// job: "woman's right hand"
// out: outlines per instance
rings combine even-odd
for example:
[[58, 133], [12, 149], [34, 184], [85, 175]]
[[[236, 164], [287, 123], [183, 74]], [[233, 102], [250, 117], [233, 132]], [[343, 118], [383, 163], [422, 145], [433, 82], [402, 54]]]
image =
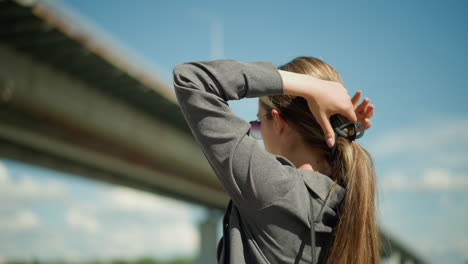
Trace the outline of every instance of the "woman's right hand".
[[335, 132], [330, 122], [330, 117], [335, 114], [339, 114], [346, 117], [353, 122], [357, 122], [358, 120], [355, 111], [355, 107], [346, 89], [342, 84], [338, 82], [322, 80], [312, 77], [316, 80], [311, 81], [317, 86], [313, 89], [309, 88], [307, 93], [303, 96], [307, 102], [310, 110], [323, 130], [328, 147], [332, 147], [335, 143]]

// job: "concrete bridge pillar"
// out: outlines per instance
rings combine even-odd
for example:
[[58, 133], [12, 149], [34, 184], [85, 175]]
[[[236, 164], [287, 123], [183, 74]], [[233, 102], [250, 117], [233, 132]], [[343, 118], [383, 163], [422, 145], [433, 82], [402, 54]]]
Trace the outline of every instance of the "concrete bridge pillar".
[[222, 215], [219, 210], [212, 209], [208, 209], [206, 219], [199, 225], [201, 237], [200, 242], [200, 248], [199, 255], [197, 259], [197, 264], [217, 264], [216, 254], [217, 250], [218, 234], [218, 224], [220, 219]]

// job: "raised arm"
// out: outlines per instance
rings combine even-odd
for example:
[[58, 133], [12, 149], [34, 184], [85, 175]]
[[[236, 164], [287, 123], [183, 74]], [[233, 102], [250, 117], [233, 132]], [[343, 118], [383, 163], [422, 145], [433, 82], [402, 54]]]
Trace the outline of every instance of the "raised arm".
[[329, 117], [334, 114], [341, 114], [356, 122], [355, 104], [360, 99], [355, 96], [352, 101], [345, 88], [340, 83], [321, 80], [311, 76], [278, 70], [270, 61], [245, 62], [230, 60], [216, 60], [214, 61], [196, 61], [179, 64], [173, 69], [174, 86], [177, 98], [184, 116], [194, 136], [222, 184], [237, 206], [243, 206], [253, 209], [259, 209], [269, 205], [282, 197], [297, 184], [301, 184], [295, 176], [296, 172], [293, 164], [283, 157], [269, 153], [259, 146], [255, 139], [249, 136], [248, 132], [250, 128], [249, 123], [234, 114], [226, 101], [261, 96], [287, 94], [305, 97], [312, 112], [321, 125], [327, 138], [331, 138], [330, 147], [334, 143], [334, 134], [330, 124]]
[[251, 210], [258, 210], [270, 205], [282, 197], [295, 186], [301, 183], [293, 164], [282, 157], [273, 155], [259, 146], [258, 142], [249, 135], [250, 124], [246, 121], [234, 114], [228, 105], [227, 100], [237, 100], [244, 98], [283, 94], [283, 81], [276, 67], [269, 61], [245, 62], [230, 60], [216, 60], [214, 61], [194, 61], [176, 65], [173, 71], [175, 93], [184, 116], [194, 136], [218, 178], [233, 201], [237, 206]]

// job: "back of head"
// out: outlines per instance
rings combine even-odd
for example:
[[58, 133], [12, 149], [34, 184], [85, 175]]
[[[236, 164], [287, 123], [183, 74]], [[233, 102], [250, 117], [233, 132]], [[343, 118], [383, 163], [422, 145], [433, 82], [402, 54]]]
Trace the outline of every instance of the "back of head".
[[[336, 137], [336, 157], [329, 162], [332, 171], [329, 177], [346, 189], [346, 195], [339, 209], [340, 219], [334, 231], [334, 241], [329, 249], [326, 263], [379, 263], [379, 257], [377, 229], [375, 223], [375, 171], [370, 153], [355, 141], [350, 141], [342, 137]], [[297, 129], [305, 141], [317, 150], [321, 150], [324, 156], [329, 156], [330, 149], [325, 143], [323, 130], [317, 122], [309, 109], [307, 102], [304, 98], [286, 95], [260, 97], [260, 103], [269, 112], [273, 109], [277, 109], [282, 117]], [[303, 56], [294, 59], [288, 63], [277, 68], [281, 70], [310, 75], [320, 79], [343, 83], [342, 79], [334, 68], [320, 59]], [[338, 115], [338, 123], [342, 124], [350, 121], [343, 116]]]

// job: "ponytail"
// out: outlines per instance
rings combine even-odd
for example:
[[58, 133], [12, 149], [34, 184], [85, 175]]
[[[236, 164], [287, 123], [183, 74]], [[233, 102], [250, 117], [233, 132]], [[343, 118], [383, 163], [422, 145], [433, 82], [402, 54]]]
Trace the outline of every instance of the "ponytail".
[[358, 263], [379, 263], [379, 252], [377, 230], [375, 222], [375, 202], [374, 198], [375, 194], [376, 180], [374, 167], [372, 157], [368, 151], [355, 141], [350, 141], [339, 136], [336, 140], [337, 148], [335, 160], [332, 167], [333, 173], [331, 177], [336, 180], [336, 183], [346, 188], [346, 194], [339, 209], [339, 222], [335, 228], [335, 232], [334, 240], [329, 250], [326, 263], [329, 264], [341, 263], [345, 264]]
[[[375, 264], [379, 263], [378, 233], [375, 221], [375, 200], [376, 176], [372, 158], [369, 152], [358, 143], [338, 136], [335, 140], [336, 147], [333, 159], [328, 161], [332, 171], [328, 174], [333, 181], [346, 189], [346, 194], [338, 209], [339, 220], [337, 225], [334, 229], [334, 235], [331, 242], [326, 259], [326, 264], [353, 264], [358, 263]], [[312, 115], [305, 98], [286, 95], [260, 97], [260, 102], [266, 110], [278, 109], [285, 119], [290, 120], [307, 143], [317, 151], [321, 151], [325, 154], [330, 154], [331, 149], [325, 144], [323, 130]], [[312, 57], [303, 56], [295, 58], [290, 62], [277, 68], [281, 70], [310, 75], [323, 80], [333, 81], [343, 83], [340, 76], [332, 66], [319, 59]], [[338, 115], [340, 123], [350, 122], [342, 116]]]

